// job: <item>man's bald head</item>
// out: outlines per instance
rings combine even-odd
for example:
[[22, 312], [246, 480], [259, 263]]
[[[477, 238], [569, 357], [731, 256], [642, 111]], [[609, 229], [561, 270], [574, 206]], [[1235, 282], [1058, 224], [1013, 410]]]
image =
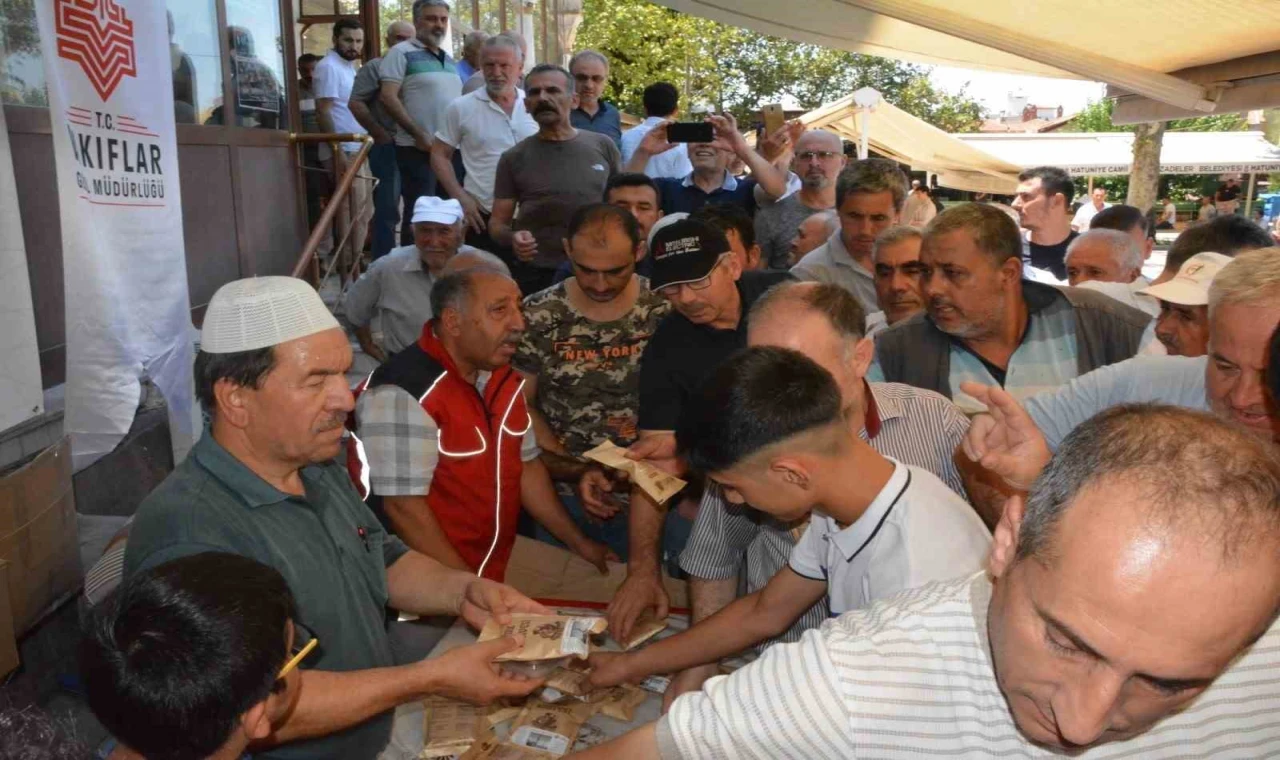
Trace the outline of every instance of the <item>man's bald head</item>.
[[840, 138], [832, 133], [821, 130], [807, 131], [798, 138], [794, 147], [794, 156], [792, 168], [802, 181], [804, 188], [810, 192], [823, 191], [831, 192], [836, 179], [847, 162], [842, 152], [842, 144]]
[[842, 139], [834, 133], [824, 130], [808, 130], [803, 133], [796, 143], [795, 148], [796, 153], [809, 150], [818, 151], [827, 151], [837, 153], [842, 153]]
[[398, 20], [391, 23], [387, 28], [385, 42], [388, 50], [395, 45], [403, 41], [414, 38], [416, 34], [415, 26], [407, 21], [402, 20]]

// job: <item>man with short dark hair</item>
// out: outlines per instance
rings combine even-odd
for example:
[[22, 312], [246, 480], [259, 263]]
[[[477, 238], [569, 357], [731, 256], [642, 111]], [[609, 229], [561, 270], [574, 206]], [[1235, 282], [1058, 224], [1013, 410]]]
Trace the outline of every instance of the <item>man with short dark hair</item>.
[[1174, 278], [1187, 260], [1198, 253], [1212, 252], [1234, 257], [1241, 252], [1274, 246], [1275, 242], [1267, 231], [1253, 222], [1241, 216], [1233, 214], [1212, 219], [1208, 222], [1190, 227], [1178, 236], [1167, 252], [1164, 270], [1152, 281], [1152, 285], [1157, 285]]
[[606, 544], [623, 559], [628, 554], [626, 517], [617, 514], [627, 506], [624, 493], [615, 498], [579, 500], [578, 489], [609, 491], [614, 487], [605, 470], [583, 458], [585, 452], [606, 441], [628, 447], [637, 439], [641, 356], [662, 319], [670, 312], [670, 304], [649, 288], [649, 281], [635, 273], [636, 259], [645, 248], [639, 224], [627, 210], [613, 204], [602, 203], [581, 207], [570, 220], [565, 245], [574, 276], [524, 300], [524, 314], [528, 325], [512, 363], [525, 379], [531, 415], [546, 421], [545, 428], [535, 424], [542, 457], [570, 514], [587, 535]]
[[830, 372], [791, 348], [747, 347], [722, 363], [707, 381], [677, 430], [678, 445], [691, 466], [719, 486], [727, 501], [738, 506], [749, 504], [779, 522], [808, 521], [787, 562], [762, 588], [735, 600], [685, 631], [629, 654], [595, 654], [589, 681], [597, 688], [712, 663], [784, 632], [825, 596], [834, 615], [861, 608], [908, 588], [972, 573], [981, 567], [990, 543], [990, 533], [967, 503], [929, 472], [881, 455], [852, 429], [845, 415], [845, 400]]
[[740, 260], [743, 271], [752, 271], [764, 268], [765, 263], [760, 246], [756, 239], [753, 221], [742, 207], [734, 204], [715, 203], [705, 205], [688, 216], [706, 222], [720, 229], [724, 233], [733, 253]]
[[[448, 0], [415, 0], [412, 7], [412, 17], [417, 36], [393, 47], [385, 54], [380, 68], [381, 78], [380, 101], [397, 125], [395, 140], [403, 206], [411, 209], [419, 197], [437, 194], [437, 180], [431, 166], [430, 157], [434, 135], [440, 127], [447, 106], [462, 94], [462, 84], [458, 76], [455, 62], [442, 47], [449, 26], [450, 10]], [[408, 245], [413, 238], [409, 225], [402, 225], [401, 244]]]
[[[483, 42], [479, 56], [485, 86], [460, 97], [448, 104], [431, 148], [431, 159], [433, 170], [445, 192], [463, 205], [467, 239], [470, 245], [496, 252], [504, 252], [490, 236], [488, 228], [494, 201], [495, 174], [501, 155], [521, 141], [537, 132], [538, 126], [525, 107], [523, 94], [516, 85], [520, 75], [520, 52], [517, 44], [507, 35], [496, 35]], [[454, 168], [455, 152], [460, 152], [466, 175], [460, 184]]]
[[[335, 23], [333, 29], [333, 48], [317, 63], [313, 76], [317, 120], [320, 131], [326, 133], [365, 134], [366, 130], [354, 117], [348, 105], [356, 76], [357, 63], [364, 49], [364, 32], [361, 24], [353, 19], [345, 18]], [[349, 244], [356, 258], [362, 255], [367, 237], [368, 224], [373, 215], [371, 177], [366, 167], [362, 167], [356, 180], [351, 185], [347, 203], [339, 207], [337, 228], [341, 230], [349, 228]], [[360, 148], [360, 142], [343, 142], [336, 150], [322, 143], [318, 154], [321, 164], [330, 174], [335, 185], [340, 181], [354, 155]], [[317, 252], [327, 257], [333, 248], [327, 234]]]
[[967, 410], [980, 411], [983, 406], [960, 390], [963, 380], [1001, 385], [1019, 399], [1061, 385], [1096, 368], [1132, 357], [1138, 350], [1150, 316], [1103, 295], [1082, 289], [1061, 289], [1022, 279], [1021, 239], [1016, 226], [1004, 212], [988, 205], [968, 203], [950, 207], [927, 226], [920, 255], [924, 267], [922, 286], [928, 311], [899, 323], [882, 332], [876, 341], [877, 365], [883, 379], [937, 391]]
[[1160, 198], [1160, 204], [1162, 208], [1162, 213], [1160, 218], [1154, 228], [1158, 230], [1174, 230], [1177, 222], [1177, 207], [1168, 196]]
[[662, 720], [582, 754], [583, 760], [731, 757], [841, 758], [845, 757], [1038, 756], [1059, 753], [1092, 758], [1159, 757], [1173, 753], [1205, 757], [1268, 757], [1280, 753], [1280, 689], [1276, 688], [1276, 652], [1280, 645], [1280, 499], [1280, 452], [1202, 413], [1157, 406], [1122, 406], [1106, 411], [1075, 430], [1025, 497], [1013, 496], [995, 532], [988, 571], [926, 586], [835, 619], [797, 644], [775, 645], [756, 662], [677, 700]]
[[576, 52], [570, 60], [568, 68], [575, 81], [578, 105], [571, 113], [571, 123], [576, 128], [605, 135], [621, 150], [621, 112], [602, 98], [608, 80], [609, 66], [606, 57], [597, 51], [588, 49]]
[[[371, 256], [375, 260], [389, 253], [396, 244], [395, 228], [400, 219], [400, 179], [396, 159], [394, 136], [397, 124], [387, 113], [379, 98], [381, 83], [381, 65], [383, 58], [379, 57], [365, 62], [356, 75], [348, 102], [352, 115], [367, 131], [375, 142], [368, 154], [368, 165], [378, 183], [373, 190], [374, 213], [372, 223]], [[388, 25], [384, 42], [386, 51], [403, 41], [413, 38], [416, 32], [412, 24], [405, 21], [395, 21]], [[405, 207], [406, 217], [413, 207]]]
[[814, 214], [804, 219], [797, 227], [789, 245], [787, 263], [787, 269], [792, 267], [811, 251], [821, 246], [834, 234], [839, 230], [839, 218], [834, 209]]
[[[620, 140], [621, 161], [624, 166], [628, 166], [640, 143], [649, 132], [667, 120], [675, 118], [679, 107], [679, 90], [668, 82], [658, 82], [645, 87], [642, 97], [646, 118], [638, 125], [624, 133]], [[664, 177], [678, 179], [685, 177], [694, 170], [684, 146], [674, 145], [664, 152], [649, 157], [641, 172], [655, 179]]]
[[299, 697], [300, 665], [312, 652], [303, 650], [313, 639], [299, 619], [293, 595], [279, 571], [247, 557], [224, 552], [207, 552], [175, 559], [135, 574], [94, 609], [84, 628], [79, 649], [79, 670], [92, 712], [121, 744], [147, 758], [238, 758], [254, 743], [269, 737]]
[[1059, 281], [1066, 279], [1064, 260], [1067, 246], [1079, 233], [1072, 229], [1070, 210], [1074, 193], [1074, 183], [1064, 170], [1050, 166], [1040, 166], [1021, 172], [1018, 177], [1019, 183], [1012, 206], [1019, 216], [1021, 227], [1030, 233], [1023, 256], [1030, 267], [1048, 272]]
[[795, 143], [791, 161], [791, 169], [800, 179], [801, 185], [799, 190], [774, 203], [763, 205], [755, 215], [755, 236], [760, 241], [761, 253], [765, 265], [772, 269], [784, 270], [790, 268], [789, 247], [798, 225], [814, 214], [835, 208], [837, 179], [847, 160], [842, 152], [840, 139], [836, 134], [821, 130], [811, 130], [803, 133]]
[[1090, 229], [1105, 229], [1123, 232], [1129, 235], [1140, 249], [1144, 262], [1149, 258], [1154, 246], [1154, 235], [1149, 234], [1149, 220], [1143, 212], [1135, 207], [1123, 204], [1112, 204], [1096, 214], [1090, 222]]
[[1241, 192], [1239, 177], [1230, 177], [1217, 188], [1214, 199], [1218, 215], [1234, 215], [1237, 209]]
[[[605, 189], [603, 201], [629, 211], [638, 224], [642, 247], [635, 268], [636, 274], [647, 279], [652, 273], [652, 261], [648, 254], [648, 239], [653, 226], [664, 216], [660, 203], [660, 193], [654, 180], [643, 173], [631, 172], [621, 172], [610, 177]], [[559, 266], [552, 283], [558, 284], [574, 275], [571, 257]]]
[[896, 163], [887, 159], [871, 158], [850, 162], [836, 181], [836, 207], [840, 223], [839, 233], [831, 236], [824, 244], [809, 253], [797, 263], [791, 272], [797, 279], [833, 283], [846, 288], [858, 298], [866, 313], [879, 311], [872, 267], [872, 250], [876, 237], [898, 222], [906, 199], [907, 189], [906, 178]]
[[509, 275], [482, 264], [441, 277], [431, 288], [433, 319], [423, 326], [419, 340], [395, 356], [358, 386], [350, 464], [353, 478], [365, 496], [377, 496], [394, 531], [407, 545], [445, 565], [496, 580], [503, 579], [516, 536], [516, 523], [522, 507], [564, 544], [606, 573], [607, 548], [587, 538], [571, 519], [557, 496], [540, 453], [523, 391], [525, 383], [510, 365], [525, 330], [518, 289]]
[[206, 311], [195, 369], [197, 395], [212, 421], [184, 461], [139, 505], [124, 557], [125, 578], [181, 556], [222, 550], [252, 558], [281, 572], [297, 600], [299, 617], [325, 644], [312, 667], [302, 672], [300, 696], [283, 722], [254, 752], [255, 757], [373, 760], [389, 742], [395, 707], [435, 694], [481, 702], [529, 692], [534, 684], [500, 677], [491, 662], [519, 645], [514, 638], [465, 647], [434, 658], [395, 667], [387, 623], [388, 608], [416, 615], [459, 615], [477, 629], [491, 617], [503, 622], [511, 612], [541, 612], [545, 609], [506, 586], [446, 566], [411, 549], [386, 531], [358, 495], [347, 472], [333, 461], [343, 447], [344, 422], [355, 405], [345, 377], [353, 359], [348, 337], [313, 288], [299, 278], [259, 277], [230, 282], [215, 292]]
[[501, 246], [514, 250], [513, 272], [525, 296], [541, 291], [551, 284], [557, 267], [565, 260], [564, 241], [568, 221], [578, 207], [601, 199], [608, 179], [619, 171], [620, 157], [617, 146], [605, 136], [573, 128], [569, 115], [577, 100], [572, 76], [560, 66], [543, 64], [534, 67], [525, 78], [525, 107], [538, 125], [537, 133], [519, 142], [500, 156], [495, 175], [493, 211], [489, 221], [489, 235]]
[[[755, 300], [771, 286], [790, 278], [783, 272], [743, 272], [724, 235], [717, 227], [695, 219], [681, 219], [660, 228], [651, 239], [650, 254], [655, 263], [650, 286], [673, 305], [673, 312], [662, 321], [641, 358], [639, 440], [631, 449], [631, 455], [669, 469], [680, 469], [675, 461], [675, 428], [691, 406], [703, 381], [729, 354], [746, 344], [747, 314]], [[659, 617], [666, 617], [668, 598], [660, 580], [664, 552], [673, 560], [685, 543], [674, 532], [689, 520], [701, 494], [693, 492], [683, 500], [675, 496], [668, 505], [657, 505], [638, 488], [632, 488], [629, 516], [628, 577], [616, 593], [609, 609], [610, 630], [625, 640], [642, 611], [655, 607]], [[667, 527], [668, 515], [673, 512], [683, 520], [672, 519]], [[664, 541], [664, 526], [670, 531]]]

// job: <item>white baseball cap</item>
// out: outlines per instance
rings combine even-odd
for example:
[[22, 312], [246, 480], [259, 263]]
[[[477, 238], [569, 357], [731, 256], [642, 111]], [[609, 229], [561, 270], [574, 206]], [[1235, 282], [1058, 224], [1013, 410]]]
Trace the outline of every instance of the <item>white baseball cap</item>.
[[1210, 284], [1219, 271], [1233, 260], [1230, 256], [1212, 252], [1203, 252], [1193, 256], [1183, 263], [1175, 277], [1163, 283], [1145, 288], [1138, 292], [1173, 304], [1192, 306], [1203, 306], [1208, 304]]
[[464, 214], [461, 204], [456, 199], [445, 199], [433, 196], [420, 196], [415, 204], [411, 222], [416, 224], [423, 222], [451, 225], [462, 219]]
[[206, 312], [201, 331], [201, 350], [206, 353], [219, 354], [254, 350], [276, 345], [331, 329], [341, 327], [313, 287], [297, 277], [269, 276], [232, 281], [219, 288], [212, 297]]

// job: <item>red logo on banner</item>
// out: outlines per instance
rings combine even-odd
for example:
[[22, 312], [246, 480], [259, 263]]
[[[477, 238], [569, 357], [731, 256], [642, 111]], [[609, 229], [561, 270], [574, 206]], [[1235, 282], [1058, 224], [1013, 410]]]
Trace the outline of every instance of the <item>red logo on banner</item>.
[[125, 75], [132, 77], [137, 75], [133, 33], [133, 23], [114, 0], [55, 0], [55, 12], [58, 56], [78, 63], [103, 101], [107, 101]]

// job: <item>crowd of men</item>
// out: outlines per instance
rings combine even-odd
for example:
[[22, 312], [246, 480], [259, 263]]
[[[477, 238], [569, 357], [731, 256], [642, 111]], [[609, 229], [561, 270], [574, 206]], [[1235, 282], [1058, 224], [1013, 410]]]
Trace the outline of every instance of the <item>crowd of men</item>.
[[[140, 507], [123, 553], [124, 581], [92, 610], [80, 657], [91, 706], [121, 744], [114, 757], [376, 758], [390, 742], [395, 706], [437, 695], [483, 704], [540, 687], [493, 664], [520, 642], [510, 637], [398, 664], [388, 637], [395, 614], [460, 616], [471, 626], [545, 608], [504, 583], [518, 533], [560, 545], [601, 570], [625, 561], [626, 575], [606, 613], [620, 641], [644, 615], [668, 616], [667, 575], [688, 580], [692, 611], [689, 629], [628, 654], [594, 654], [589, 682], [599, 688], [669, 673], [663, 718], [581, 755], [602, 758], [809, 758], [957, 756], [1256, 757], [1280, 754], [1280, 454], [1274, 394], [1280, 390], [1280, 253], [1262, 228], [1227, 214], [1181, 233], [1152, 281], [1141, 272], [1152, 251], [1145, 214], [1096, 194], [1072, 219], [1073, 180], [1053, 166], [1023, 172], [1012, 209], [970, 202], [942, 209], [890, 159], [849, 160], [837, 136], [791, 124], [751, 145], [731, 115], [706, 114], [709, 142], [672, 143], [678, 91], [660, 82], [644, 91], [646, 121], [625, 133], [606, 93], [610, 61], [594, 50], [525, 71], [519, 37], [467, 35], [463, 63], [439, 48], [450, 13], [444, 0], [417, 0], [412, 34], [358, 71], [348, 71], [361, 29], [344, 21], [314, 76], [322, 129], [345, 118], [329, 77], [353, 75], [348, 110], [386, 150], [372, 169], [385, 182], [397, 170], [404, 215], [400, 248], [375, 222], [375, 262], [345, 293], [345, 313], [376, 370], [350, 388], [351, 341], [308, 283], [276, 276], [236, 281], [219, 288], [207, 310], [194, 374], [209, 426], [190, 454]], [[690, 483], [665, 504], [583, 454], [605, 441]], [[720, 661], [746, 652], [754, 661], [725, 676]]]

